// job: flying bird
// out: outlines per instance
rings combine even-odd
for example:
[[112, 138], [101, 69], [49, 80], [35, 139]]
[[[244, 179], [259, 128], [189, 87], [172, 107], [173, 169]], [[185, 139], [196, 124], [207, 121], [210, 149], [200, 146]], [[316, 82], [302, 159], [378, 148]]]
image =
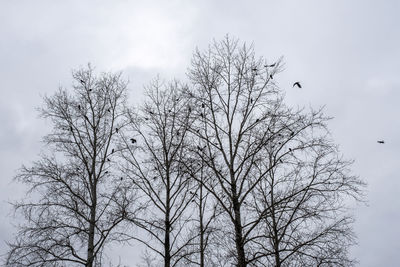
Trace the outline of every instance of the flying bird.
[[377, 143], [382, 144], [386, 143], [385, 142], [384, 140], [378, 140]]
[[132, 138], [130, 140], [132, 144], [134, 144], [138, 141], [136, 139]]
[[301, 88], [302, 88], [301, 84], [299, 82], [295, 82], [292, 87], [298, 86], [296, 87]]
[[275, 67], [276, 65], [276, 63], [274, 63], [270, 65], [266, 64], [268, 65], [264, 65], [264, 67], [268, 68], [269, 67]]

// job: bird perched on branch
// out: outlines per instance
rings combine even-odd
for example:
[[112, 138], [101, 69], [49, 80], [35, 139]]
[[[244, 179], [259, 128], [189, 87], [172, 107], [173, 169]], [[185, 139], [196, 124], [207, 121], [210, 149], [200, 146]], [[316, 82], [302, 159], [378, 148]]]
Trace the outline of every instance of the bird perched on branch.
[[296, 87], [301, 88], [302, 88], [301, 84], [299, 82], [295, 82], [292, 87], [298, 86]]

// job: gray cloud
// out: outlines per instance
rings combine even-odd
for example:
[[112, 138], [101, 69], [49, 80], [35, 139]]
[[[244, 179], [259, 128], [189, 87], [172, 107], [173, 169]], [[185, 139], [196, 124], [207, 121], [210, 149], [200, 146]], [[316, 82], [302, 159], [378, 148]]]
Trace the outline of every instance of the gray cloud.
[[[10, 207], [4, 202], [21, 196], [24, 192], [20, 186], [10, 182], [17, 168], [23, 163], [30, 163], [41, 149], [40, 139], [49, 125], [38, 119], [34, 108], [41, 105], [41, 95], [55, 91], [59, 85], [70, 86], [70, 70], [91, 62], [101, 71], [123, 71], [130, 82], [132, 100], [140, 98], [142, 86], [158, 73], [164, 78], [183, 77], [190, 60], [192, 50], [197, 46], [203, 50], [213, 38], [220, 39], [228, 32], [246, 42], [254, 42], [258, 54], [273, 60], [284, 55], [287, 68], [277, 79], [282, 89], [286, 91], [287, 101], [292, 105], [326, 106], [327, 114], [336, 118], [331, 123], [332, 134], [345, 156], [355, 159], [354, 171], [368, 182], [369, 207], [355, 207], [357, 220], [355, 229], [359, 236], [359, 245], [352, 252], [360, 260], [361, 266], [396, 266], [399, 246], [400, 203], [397, 198], [400, 192], [399, 168], [400, 126], [398, 122], [400, 91], [398, 72], [400, 68], [399, 1], [314, 1], [203, 1], [196, 3], [175, 0], [146, 2], [110, 1], [1, 1], [0, 6], [0, 136], [0, 167], [2, 171], [0, 182], [0, 217], [8, 217]], [[0, 240], [11, 239], [10, 219], [5, 219], [0, 222]], [[301, 90], [291, 88], [291, 82], [300, 80], [305, 87]], [[376, 139], [386, 139], [387, 145], [377, 145]], [[5, 251], [5, 245], [0, 243], [0, 255]]]

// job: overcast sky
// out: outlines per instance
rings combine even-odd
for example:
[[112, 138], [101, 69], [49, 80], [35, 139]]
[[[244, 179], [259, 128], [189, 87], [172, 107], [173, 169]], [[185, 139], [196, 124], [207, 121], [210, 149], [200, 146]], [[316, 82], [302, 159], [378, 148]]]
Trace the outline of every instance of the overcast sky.
[[[332, 135], [346, 157], [355, 159], [354, 172], [366, 181], [369, 206], [359, 205], [355, 207], [356, 220], [355, 229], [360, 244], [351, 251], [363, 267], [398, 266], [400, 246], [400, 138], [400, 1], [396, 0], [350, 0], [214, 1], [81, 1], [12, 1], [0, 0], [0, 248], [0, 255], [7, 249], [3, 241], [11, 239], [12, 231], [9, 201], [23, 196], [22, 186], [11, 182], [16, 170], [24, 163], [29, 165], [42, 149], [41, 138], [48, 130], [49, 124], [38, 119], [35, 108], [41, 105], [41, 96], [52, 93], [60, 86], [68, 87], [71, 83], [71, 70], [91, 62], [98, 71], [123, 71], [125, 77], [130, 80], [130, 95], [133, 100], [140, 97], [143, 85], [159, 73], [162, 78], [184, 78], [193, 50], [197, 47], [204, 49], [214, 38], [218, 40], [228, 33], [254, 45], [258, 55], [273, 61], [284, 55], [285, 71], [276, 78], [291, 105], [319, 107], [325, 105], [326, 114], [334, 117], [330, 124]], [[127, 257], [125, 252], [120, 258], [134, 267], [135, 255]], [[292, 88], [291, 84], [297, 80], [302, 83], [303, 89]], [[376, 144], [379, 139], [385, 139], [385, 145]]]

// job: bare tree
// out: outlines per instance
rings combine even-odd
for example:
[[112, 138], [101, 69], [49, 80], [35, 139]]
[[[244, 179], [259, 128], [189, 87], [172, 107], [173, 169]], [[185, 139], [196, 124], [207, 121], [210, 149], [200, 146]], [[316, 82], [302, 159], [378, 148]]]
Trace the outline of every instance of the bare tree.
[[207, 266], [215, 266], [213, 252], [220, 249], [215, 241], [215, 234], [220, 230], [221, 226], [217, 226], [217, 220], [220, 210], [211, 194], [204, 186], [205, 183], [208, 183], [208, 179], [212, 179], [212, 174], [205, 163], [203, 158], [198, 156], [205, 144], [201, 140], [197, 142], [188, 135], [191, 145], [187, 148], [186, 159], [183, 163], [185, 166], [187, 174], [193, 179], [194, 186], [190, 193], [193, 197], [192, 201], [192, 205], [196, 211], [191, 218], [191, 222], [193, 226], [190, 235], [195, 237], [194, 241], [191, 245], [191, 251], [193, 251], [186, 259], [187, 263], [196, 266], [204, 267]]
[[176, 266], [190, 253], [187, 248], [191, 241], [187, 236], [190, 213], [188, 208], [194, 195], [190, 194], [191, 188], [190, 178], [186, 173], [182, 163], [185, 159], [185, 149], [187, 145], [186, 137], [191, 120], [188, 106], [185, 98], [180, 96], [181, 86], [178, 82], [173, 82], [164, 87], [157, 79], [146, 90], [147, 99], [141, 109], [136, 112], [129, 112], [129, 128], [124, 135], [124, 139], [127, 149], [123, 156], [126, 161], [124, 172], [130, 177], [133, 188], [137, 188], [141, 193], [141, 201], [145, 204], [147, 209], [134, 223], [146, 232], [148, 237], [131, 237], [143, 244], [160, 258], [162, 263], [165, 267]]
[[[234, 258], [237, 267], [261, 264], [280, 266], [286, 261], [285, 266], [300, 266], [312, 257], [301, 256], [312, 250], [315, 258], [327, 260], [329, 253], [321, 247], [322, 239], [331, 240], [331, 244], [335, 243], [334, 239], [339, 236], [349, 244], [352, 240], [349, 224], [350, 220], [345, 217], [332, 222], [335, 213], [328, 210], [328, 203], [342, 198], [346, 195], [358, 196], [362, 183], [356, 178], [345, 173], [349, 164], [340, 158], [332, 143], [321, 137], [327, 134], [326, 127], [326, 119], [320, 111], [314, 112], [294, 111], [284, 106], [282, 93], [275, 84], [275, 76], [282, 69], [280, 60], [271, 64], [262, 58], [256, 59], [253, 46], [239, 45], [237, 40], [227, 37], [222, 41], [213, 43], [206, 52], [195, 51], [189, 75], [194, 87], [186, 94], [196, 102], [194, 113], [197, 120], [192, 124], [191, 132], [205, 144], [197, 155], [203, 160], [214, 176], [203, 184], [216, 200], [226, 216], [226, 222], [230, 228], [225, 230], [222, 236], [233, 241], [231, 248], [225, 240], [225, 258]], [[312, 230], [308, 231], [308, 219], [301, 221], [301, 209], [307, 209], [308, 214], [318, 213], [309, 221], [313, 222]], [[312, 167], [297, 169], [292, 166], [299, 166], [299, 161]], [[343, 206], [343, 201], [334, 206], [337, 213]], [[271, 255], [277, 257], [273, 263], [269, 261]], [[291, 242], [290, 248], [282, 243]], [[320, 131], [322, 136], [312, 135]], [[286, 173], [276, 172], [285, 169]], [[280, 179], [286, 179], [283, 185]], [[275, 222], [279, 218], [279, 227]], [[299, 243], [304, 245], [300, 250]], [[318, 239], [319, 234], [324, 236]], [[313, 178], [313, 174], [319, 178]]]
[[72, 72], [75, 83], [72, 93], [62, 88], [51, 97], [44, 97], [45, 106], [40, 109], [42, 117], [51, 120], [54, 130], [44, 138], [48, 153], [41, 155], [41, 159], [29, 167], [23, 166], [16, 179], [29, 186], [30, 199], [14, 204], [16, 212], [21, 212], [26, 220], [20, 227], [15, 241], [9, 244], [10, 248], [6, 262], [6, 266], [101, 266], [103, 248], [109, 242], [119, 239], [118, 228], [131, 206], [133, 200], [124, 180], [119, 177], [115, 165], [115, 155], [121, 150], [113, 145], [120, 128], [123, 126], [124, 106], [126, 99], [126, 84], [119, 74], [104, 73], [96, 77], [92, 69], [89, 65], [88, 69], [83, 69]]
[[330, 140], [326, 125], [328, 118], [324, 117], [320, 109], [306, 114], [300, 111], [287, 110], [286, 112], [276, 114], [273, 119], [265, 122], [264, 129], [271, 134], [271, 141], [265, 144], [263, 158], [258, 161], [258, 165], [253, 171], [252, 176], [264, 176], [252, 193], [252, 197], [247, 206], [262, 218], [256, 234], [253, 238], [256, 254], [250, 262], [255, 266], [263, 265], [284, 266], [352, 266], [355, 262], [348, 257], [348, 247], [354, 243], [354, 235], [351, 228], [352, 218], [346, 212], [346, 201], [350, 197], [361, 201], [363, 183], [356, 177], [351, 174], [349, 169], [351, 162], [343, 159], [334, 143]]

